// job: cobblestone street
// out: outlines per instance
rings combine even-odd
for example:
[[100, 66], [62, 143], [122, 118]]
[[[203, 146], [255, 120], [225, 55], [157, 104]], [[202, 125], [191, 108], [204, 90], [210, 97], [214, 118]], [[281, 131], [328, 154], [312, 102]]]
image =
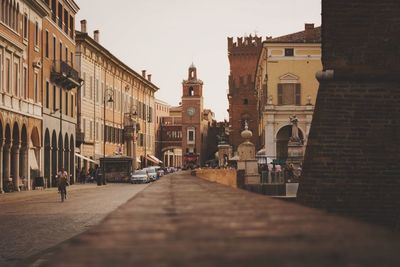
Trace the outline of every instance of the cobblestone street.
[[112, 211], [144, 189], [148, 185], [114, 184], [109, 184], [105, 186], [98, 187], [93, 184], [87, 184], [85, 185], [75, 185], [69, 187], [68, 199], [63, 203], [60, 202], [60, 197], [56, 189], [52, 189], [40, 191], [33, 191], [9, 194], [5, 195], [0, 195], [0, 266], [19, 266], [24, 259], [31, 257], [76, 235], [99, 223], [108, 213]]
[[328, 266], [400, 266], [399, 248], [400, 236], [383, 228], [287, 202], [227, 187], [190, 176], [187, 172], [181, 172], [176, 174], [165, 176], [107, 217], [101, 224], [59, 246], [35, 261], [29, 266], [168, 266], [173, 267], [182, 266]]

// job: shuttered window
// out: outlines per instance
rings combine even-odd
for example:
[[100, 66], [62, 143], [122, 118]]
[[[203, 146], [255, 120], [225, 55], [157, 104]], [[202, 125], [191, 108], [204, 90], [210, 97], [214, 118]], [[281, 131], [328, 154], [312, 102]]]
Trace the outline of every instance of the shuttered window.
[[291, 83], [287, 83], [289, 84], [278, 84], [278, 105], [300, 105], [301, 103], [301, 84], [297, 83], [298, 84]]

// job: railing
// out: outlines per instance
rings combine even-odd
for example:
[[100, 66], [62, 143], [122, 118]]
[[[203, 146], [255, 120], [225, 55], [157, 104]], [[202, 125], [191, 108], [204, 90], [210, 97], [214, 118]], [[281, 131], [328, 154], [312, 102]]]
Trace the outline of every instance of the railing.
[[52, 81], [54, 82], [61, 87], [67, 89], [71, 89], [80, 86], [80, 84], [81, 80], [79, 76], [79, 72], [76, 70], [65, 61], [55, 61], [53, 64], [51, 78], [52, 76]]

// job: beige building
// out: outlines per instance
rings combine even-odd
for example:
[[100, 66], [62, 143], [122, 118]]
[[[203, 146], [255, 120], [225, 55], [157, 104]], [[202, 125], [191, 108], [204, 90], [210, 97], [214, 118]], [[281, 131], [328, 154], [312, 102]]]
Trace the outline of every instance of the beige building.
[[42, 45], [43, 19], [49, 12], [48, 7], [40, 0], [25, 1], [21, 0], [12, 1], [0, 0], [0, 7], [0, 193], [27, 189], [31, 189], [33, 178], [40, 175], [39, 171], [43, 165], [42, 156], [42, 97], [40, 93], [42, 89], [42, 60], [41, 55], [43, 51]]
[[264, 148], [260, 154], [275, 159], [287, 160], [288, 142], [291, 135], [291, 125], [289, 117], [294, 115], [298, 118], [299, 134], [305, 146], [306, 145], [310, 128], [319, 85], [318, 81], [315, 77], [316, 72], [322, 70], [321, 55], [321, 31], [320, 27], [315, 28], [313, 24], [305, 24], [305, 30], [295, 33], [267, 40], [263, 43], [263, 47], [259, 58], [256, 76], [256, 88], [259, 95], [260, 125], [260, 129]]
[[157, 158], [161, 160], [163, 159], [162, 148], [161, 142], [163, 142], [161, 135], [162, 129], [164, 125], [163, 117], [168, 117], [169, 115], [171, 106], [167, 103], [159, 99], [155, 99], [155, 114], [156, 118], [155, 123], [155, 130], [156, 134], [155, 138], [156, 142], [155, 146], [156, 146], [155, 154]]
[[124, 135], [124, 116], [128, 113], [134, 114], [137, 123], [136, 153], [137, 161], [143, 167], [147, 164], [146, 159], [151, 160], [155, 153], [155, 93], [158, 89], [151, 81], [151, 75], [146, 75], [146, 71], [142, 71], [142, 76], [133, 70], [102, 46], [100, 42], [99, 31], [95, 31], [92, 38], [87, 32], [87, 23], [84, 19], [81, 23], [81, 31], [77, 33], [76, 60], [80, 75], [84, 81], [83, 85], [80, 89], [78, 101], [78, 124], [77, 133], [80, 150], [79, 157], [79, 167], [89, 168], [89, 166], [99, 162], [99, 158], [104, 156], [123, 155], [133, 156], [132, 150]]

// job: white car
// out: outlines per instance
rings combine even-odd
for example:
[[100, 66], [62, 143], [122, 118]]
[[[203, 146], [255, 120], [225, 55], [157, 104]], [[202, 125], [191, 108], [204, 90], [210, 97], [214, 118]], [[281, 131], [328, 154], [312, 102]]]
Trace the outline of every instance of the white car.
[[148, 167], [143, 169], [144, 170], [147, 172], [148, 176], [150, 179], [150, 181], [155, 181], [159, 178], [158, 177], [157, 173], [156, 168], [152, 167]]
[[131, 176], [130, 180], [132, 184], [145, 183], [149, 183], [150, 181], [149, 175], [148, 175], [146, 170], [138, 170], [131, 174]]

